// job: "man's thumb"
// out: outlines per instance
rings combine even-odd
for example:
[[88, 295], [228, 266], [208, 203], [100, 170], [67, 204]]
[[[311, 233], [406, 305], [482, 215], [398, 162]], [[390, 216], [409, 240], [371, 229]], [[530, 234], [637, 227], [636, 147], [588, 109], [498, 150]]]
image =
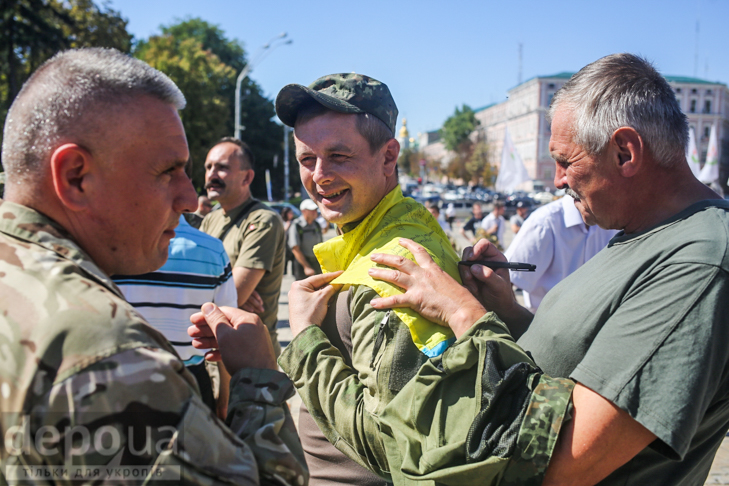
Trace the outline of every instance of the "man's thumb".
[[223, 325], [228, 328], [233, 328], [228, 319], [218, 306], [210, 302], [206, 302], [201, 309], [207, 323], [217, 339], [219, 335], [219, 327], [217, 326]]

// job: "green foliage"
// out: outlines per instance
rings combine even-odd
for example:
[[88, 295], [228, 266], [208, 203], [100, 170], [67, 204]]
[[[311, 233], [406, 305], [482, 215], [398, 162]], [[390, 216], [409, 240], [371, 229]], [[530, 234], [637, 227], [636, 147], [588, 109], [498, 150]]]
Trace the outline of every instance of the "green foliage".
[[64, 5], [70, 7], [68, 13], [73, 21], [73, 29], [65, 25], [60, 26], [65, 36], [69, 41], [69, 47], [73, 48], [88, 47], [101, 47], [114, 48], [126, 53], [131, 52], [133, 37], [126, 29], [128, 21], [122, 18], [120, 12], [110, 9], [108, 1], [102, 2], [103, 10], [96, 6], [92, 0], [73, 0], [67, 3], [56, 0], [52, 1], [60, 8]]
[[90, 47], [113, 47], [124, 52], [130, 52], [133, 37], [126, 30], [127, 21], [105, 4], [101, 9], [91, 0], [0, 0], [0, 120], [4, 120], [8, 110], [23, 84], [34, 70], [59, 51], [67, 48]]
[[[186, 131], [193, 161], [193, 183], [200, 192], [204, 185], [204, 161], [209, 150], [218, 139], [234, 134], [235, 92], [236, 78], [247, 62], [245, 50], [239, 41], [227, 39], [224, 32], [218, 27], [198, 18], [189, 18], [161, 28], [162, 34], [140, 42], [135, 46], [134, 55], [168, 75], [180, 87], [188, 102], [187, 107], [180, 112]], [[274, 156], [282, 151], [283, 128], [272, 121], [275, 113], [272, 101], [264, 97], [259, 86], [247, 77], [242, 84], [241, 123], [244, 128], [240, 137], [249, 144], [256, 160], [256, 176], [251, 187], [253, 194], [260, 198], [266, 198], [265, 169], [271, 169], [272, 188], [275, 198], [283, 197], [283, 170], [280, 162], [277, 168], [272, 167]], [[292, 170], [293, 174], [291, 187], [298, 187], [298, 171]]]
[[461, 152], [468, 149], [471, 143], [469, 139], [469, 135], [478, 125], [478, 121], [475, 116], [475, 112], [467, 105], [463, 104], [461, 109], [457, 108], [452, 116], [447, 119], [442, 128], [441, 132], [446, 148], [452, 151]]
[[181, 39], [166, 35], [152, 37], [143, 44], [143, 48], [136, 51], [135, 56], [168, 75], [178, 86], [185, 95], [188, 104], [180, 113], [186, 131], [193, 164], [193, 178], [196, 187], [200, 188], [204, 183], [204, 171], [203, 164], [208, 150], [217, 140], [230, 133], [227, 120], [230, 116], [228, 101], [222, 93], [225, 86], [235, 81], [236, 74], [234, 70], [220, 61], [216, 55], [202, 48], [202, 44], [194, 38]]
[[422, 158], [421, 154], [417, 151], [410, 147], [402, 149], [399, 156], [398, 161], [399, 170], [410, 176], [417, 178], [420, 174], [420, 167], [419, 163]]
[[448, 165], [447, 172], [448, 177], [472, 182], [479, 184], [492, 185], [497, 173], [495, 167], [489, 163], [489, 149], [487, 143], [480, 141], [474, 144], [470, 137], [471, 133], [478, 128], [479, 123], [475, 116], [475, 112], [468, 106], [464, 104], [461, 109], [456, 108], [455, 113], [447, 119], [441, 131], [446, 148], [455, 153]]
[[489, 162], [489, 148], [486, 142], [481, 141], [475, 145], [469, 158], [465, 163], [465, 168], [470, 176], [470, 180], [478, 184], [483, 183], [484, 186], [492, 186], [498, 174], [497, 168]]

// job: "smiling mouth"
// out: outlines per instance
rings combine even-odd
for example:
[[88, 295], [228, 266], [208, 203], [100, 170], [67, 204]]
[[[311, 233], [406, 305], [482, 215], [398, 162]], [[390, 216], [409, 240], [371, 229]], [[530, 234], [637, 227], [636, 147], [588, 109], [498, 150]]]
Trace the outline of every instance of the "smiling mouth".
[[334, 203], [342, 199], [345, 194], [350, 190], [348, 189], [345, 189], [327, 194], [319, 194], [321, 201], [326, 204]]

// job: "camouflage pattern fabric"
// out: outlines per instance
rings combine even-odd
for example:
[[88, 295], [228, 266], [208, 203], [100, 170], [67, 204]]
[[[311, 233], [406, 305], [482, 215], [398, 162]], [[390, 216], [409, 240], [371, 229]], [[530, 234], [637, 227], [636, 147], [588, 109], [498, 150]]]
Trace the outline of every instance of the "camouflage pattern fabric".
[[[573, 382], [565, 379], [553, 379], [543, 374], [526, 354], [514, 341], [505, 325], [492, 313], [488, 313], [439, 357], [427, 360], [381, 410], [366, 406], [368, 391], [354, 376], [350, 369], [319, 327], [309, 327], [294, 339], [278, 361], [290, 376], [318, 424], [333, 424], [337, 434], [325, 428], [321, 429], [330, 441], [349, 457], [396, 485], [414, 484], [425, 485], [522, 485], [541, 484], [562, 425], [570, 416]], [[318, 383], [314, 390], [308, 383]], [[365, 400], [354, 400], [364, 394]], [[346, 419], [356, 413], [356, 419]]]
[[275, 104], [276, 113], [284, 124], [293, 127], [296, 121], [298, 111], [304, 106], [314, 100], [329, 109], [337, 112], [353, 114], [362, 113], [369, 113], [383, 121], [393, 134], [395, 133], [398, 110], [387, 85], [369, 76], [353, 73], [339, 73], [321, 77], [307, 87], [297, 84], [290, 84], [284, 87], [277, 96]]
[[117, 287], [90, 259], [61, 227], [29, 208], [0, 200], [0, 353], [0, 430], [6, 439], [0, 451], [0, 484], [60, 484], [103, 483], [126, 484], [268, 484], [303, 485], [309, 480], [300, 444], [284, 400], [293, 394], [292, 384], [283, 374], [270, 370], [243, 369], [233, 376], [227, 427], [200, 400], [195, 382], [164, 337], [147, 324], [123, 298]]

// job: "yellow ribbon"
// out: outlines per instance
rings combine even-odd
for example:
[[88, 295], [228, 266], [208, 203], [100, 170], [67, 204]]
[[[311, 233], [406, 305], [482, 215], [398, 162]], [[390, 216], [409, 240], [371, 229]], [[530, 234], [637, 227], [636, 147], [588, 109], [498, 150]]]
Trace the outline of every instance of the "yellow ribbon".
[[[439, 224], [425, 207], [411, 198], [404, 198], [399, 186], [394, 189], [352, 230], [315, 246], [314, 251], [324, 273], [345, 270], [331, 283], [346, 285], [365, 285], [373, 289], [382, 297], [386, 297], [404, 293], [402, 289], [390, 283], [374, 279], [368, 275], [368, 270], [378, 265], [369, 258], [372, 253], [383, 253], [402, 256], [414, 261], [413, 255], [398, 243], [401, 238], [408, 238], [422, 245], [437, 264], [460, 283], [457, 263], [459, 259]], [[408, 308], [393, 309], [397, 316], [408, 326], [414, 343], [420, 351], [430, 357], [441, 355], [456, 338], [451, 330], [433, 323]]]

